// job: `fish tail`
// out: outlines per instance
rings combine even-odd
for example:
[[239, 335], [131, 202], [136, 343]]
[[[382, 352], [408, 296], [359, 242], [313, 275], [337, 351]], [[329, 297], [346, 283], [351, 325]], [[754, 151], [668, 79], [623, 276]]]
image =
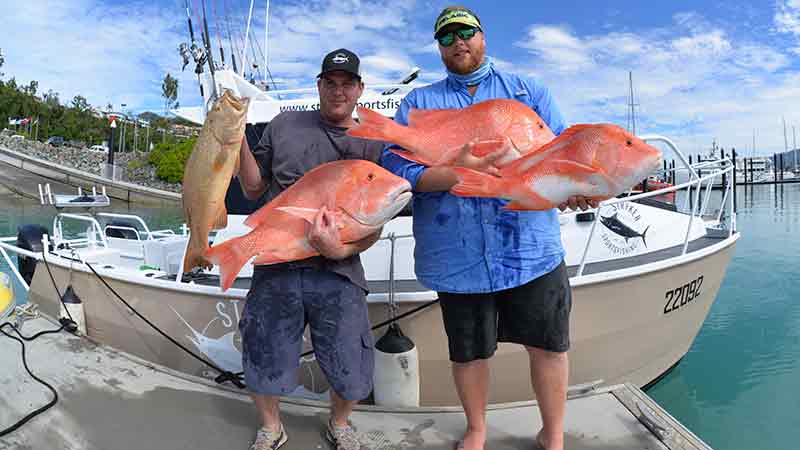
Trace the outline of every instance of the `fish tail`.
[[184, 256], [183, 267], [184, 273], [188, 273], [195, 267], [207, 268], [213, 266], [204, 256], [207, 246], [202, 244], [203, 243], [190, 237], [189, 242]]
[[648, 225], [641, 234], [641, 237], [645, 246], [646, 248], [647, 246], [645, 238], [646, 234], [650, 227], [649, 225]]
[[205, 252], [205, 257], [210, 261], [219, 266], [220, 276], [220, 286], [223, 292], [232, 286], [238, 274], [247, 262], [250, 256], [244, 246], [244, 242], [241, 238], [235, 238], [209, 248]]
[[449, 190], [452, 194], [463, 197], [506, 197], [504, 188], [505, 180], [495, 176], [481, 172], [466, 168], [458, 167], [451, 169], [456, 172], [459, 182]]
[[361, 138], [389, 142], [403, 146], [404, 142], [404, 127], [390, 119], [385, 117], [378, 113], [367, 108], [362, 107], [358, 107], [359, 123], [347, 131], [348, 135]]

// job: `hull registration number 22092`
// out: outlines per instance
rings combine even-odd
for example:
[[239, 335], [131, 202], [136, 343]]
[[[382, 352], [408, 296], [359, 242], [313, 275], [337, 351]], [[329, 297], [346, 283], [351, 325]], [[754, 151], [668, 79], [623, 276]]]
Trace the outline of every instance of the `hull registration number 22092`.
[[701, 292], [701, 287], [704, 277], [701, 275], [696, 279], [676, 288], [669, 290], [665, 293], [665, 304], [663, 312], [666, 314], [674, 311], [687, 304], [699, 296]]

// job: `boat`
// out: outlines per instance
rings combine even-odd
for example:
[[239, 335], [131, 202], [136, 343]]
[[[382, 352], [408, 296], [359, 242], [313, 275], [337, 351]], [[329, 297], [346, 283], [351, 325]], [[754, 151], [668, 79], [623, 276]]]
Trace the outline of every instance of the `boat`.
[[[649, 135], [640, 138], [668, 146], [680, 157], [687, 182], [605, 201], [595, 210], [559, 214], [573, 296], [571, 323], [571, 381], [578, 384], [602, 379], [608, 385], [629, 382], [641, 388], [652, 384], [677, 364], [689, 349], [715, 299], [740, 233], [736, 229], [730, 177], [717, 212], [709, 209], [710, 189], [723, 175], [733, 173], [730, 159], [702, 163], [702, 177], [668, 137]], [[55, 196], [45, 188], [39, 200], [58, 209], [50, 227], [30, 223], [18, 235], [0, 238], [0, 250], [28, 292], [28, 301], [55, 318], [61, 314], [60, 294], [70, 286], [83, 303], [86, 333], [91, 339], [188, 375], [228, 379], [242, 370], [238, 324], [253, 268], [246, 265], [231, 289], [221, 292], [217, 268], [183, 275], [182, 258], [188, 238], [186, 226], [176, 230], [153, 230], [138, 216], [100, 212], [103, 206], [72, 201], [71, 196]], [[375, 324], [396, 320], [418, 349], [420, 406], [451, 406], [459, 404], [453, 385], [425, 382], [450, 378], [450, 363], [436, 295], [417, 281], [414, 272], [412, 217], [400, 215], [385, 225], [381, 240], [361, 255], [371, 292], [368, 297], [370, 320]], [[491, 403], [532, 400], [526, 359], [518, 346], [501, 344], [491, 364], [494, 373], [489, 395]], [[303, 357], [298, 396], [325, 398], [328, 387], [311, 353]], [[260, 126], [281, 110], [285, 101], [259, 97], [248, 117], [251, 126]], [[232, 90], [238, 95], [247, 95], [243, 88], [257, 89], [236, 73], [218, 70], [215, 75], [217, 86]], [[243, 215], [230, 215], [228, 227], [211, 235], [212, 244], [247, 232]], [[182, 345], [202, 356], [198, 359], [171, 343], [144, 320], [145, 318]], [[683, 194], [683, 205], [654, 200], [679, 193]], [[77, 208], [89, 209], [81, 213], [65, 212]], [[10, 259], [12, 252], [20, 257], [17, 264]], [[383, 328], [374, 330], [380, 338]]]

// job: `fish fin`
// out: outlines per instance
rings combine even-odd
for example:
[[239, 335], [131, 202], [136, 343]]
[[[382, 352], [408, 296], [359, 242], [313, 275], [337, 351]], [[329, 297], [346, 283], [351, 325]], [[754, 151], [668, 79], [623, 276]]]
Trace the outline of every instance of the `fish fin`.
[[243, 223], [249, 227], [253, 229], [257, 227], [266, 220], [269, 216], [272, 209], [268, 207], [269, 204], [263, 206], [248, 216]]
[[504, 209], [508, 210], [517, 211], [530, 210], [530, 208], [527, 208], [521, 203], [517, 201], [512, 201], [506, 205], [505, 204]]
[[222, 170], [225, 164], [230, 156], [229, 154], [223, 151], [220, 151], [214, 160], [213, 165], [213, 170], [218, 171]]
[[454, 110], [444, 109], [424, 109], [410, 108], [408, 115], [408, 119], [409, 127], [418, 127], [423, 126], [436, 127], [440, 122], [451, 119], [454, 114]]
[[284, 262], [286, 262], [286, 260], [278, 256], [272, 252], [263, 252], [256, 256], [253, 262], [254, 265], [269, 265]]
[[205, 257], [210, 261], [219, 266], [220, 276], [220, 286], [223, 292], [232, 286], [238, 274], [251, 256], [246, 251], [242, 237], [237, 237], [211, 247], [205, 251]]
[[562, 137], [562, 136], [566, 138], [586, 129], [596, 127], [596, 125], [590, 124], [576, 124], [569, 127], [563, 131], [556, 138]]
[[603, 175], [596, 168], [570, 160], [555, 160], [547, 162], [551, 164], [556, 173], [568, 176], [573, 175]]
[[372, 110], [362, 107], [358, 107], [359, 122], [353, 127], [346, 132], [347, 135], [360, 138], [388, 142], [400, 145], [405, 147], [405, 141], [402, 136], [406, 134], [405, 127], [382, 115]]
[[506, 180], [495, 176], [471, 169], [460, 167], [454, 167], [452, 168], [460, 181], [449, 190], [452, 194], [463, 197], [493, 197], [502, 198], [507, 196], [508, 192], [505, 188]]
[[276, 210], [303, 219], [309, 223], [313, 224], [316, 216], [319, 212], [319, 209], [315, 208], [307, 208], [299, 207], [286, 206], [282, 207], [277, 207]]
[[427, 166], [431, 166], [432, 164], [431, 162], [427, 161], [422, 157], [418, 156], [414, 153], [405, 150], [395, 149], [390, 149], [391, 152], [394, 153], [403, 158], [416, 163]]
[[227, 220], [228, 216], [226, 208], [224, 204], [222, 204], [218, 215], [211, 229], [223, 229], [227, 227]]

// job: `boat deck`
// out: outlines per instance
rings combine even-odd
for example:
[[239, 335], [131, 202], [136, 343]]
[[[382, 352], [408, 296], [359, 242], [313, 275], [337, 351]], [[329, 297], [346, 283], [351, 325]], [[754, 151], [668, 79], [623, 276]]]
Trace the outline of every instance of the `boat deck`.
[[[247, 449], [258, 422], [256, 411], [246, 395], [234, 388], [220, 387], [206, 380], [176, 373], [83, 338], [63, 333], [45, 335], [26, 344], [28, 365], [35, 374], [52, 384], [60, 394], [57, 404], [16, 431], [0, 439], [0, 450], [54, 448], [69, 450], [137, 450], [153, 448], [166, 450]], [[566, 448], [571, 450], [654, 449], [710, 449], [662, 410], [638, 388], [625, 384], [579, 394], [568, 400], [566, 423]], [[423, 408], [412, 411], [387, 410], [373, 406], [363, 406], [353, 414], [352, 419], [362, 438], [363, 449], [385, 450], [414, 448], [451, 450], [463, 431], [463, 414], [456, 408]], [[52, 394], [27, 376], [22, 364], [19, 345], [0, 333], [0, 428], [5, 428], [50, 400]], [[531, 449], [534, 432], [540, 428], [540, 417], [534, 401], [493, 407], [488, 413], [489, 439], [486, 448], [494, 450]], [[290, 399], [282, 403], [282, 417], [290, 439], [283, 448], [289, 450], [328, 449], [322, 434], [327, 412], [323, 404], [311, 401]], [[641, 409], [648, 410], [664, 431], [661, 440], [636, 417]], [[40, 316], [26, 322], [22, 331], [28, 336], [55, 325]]]

